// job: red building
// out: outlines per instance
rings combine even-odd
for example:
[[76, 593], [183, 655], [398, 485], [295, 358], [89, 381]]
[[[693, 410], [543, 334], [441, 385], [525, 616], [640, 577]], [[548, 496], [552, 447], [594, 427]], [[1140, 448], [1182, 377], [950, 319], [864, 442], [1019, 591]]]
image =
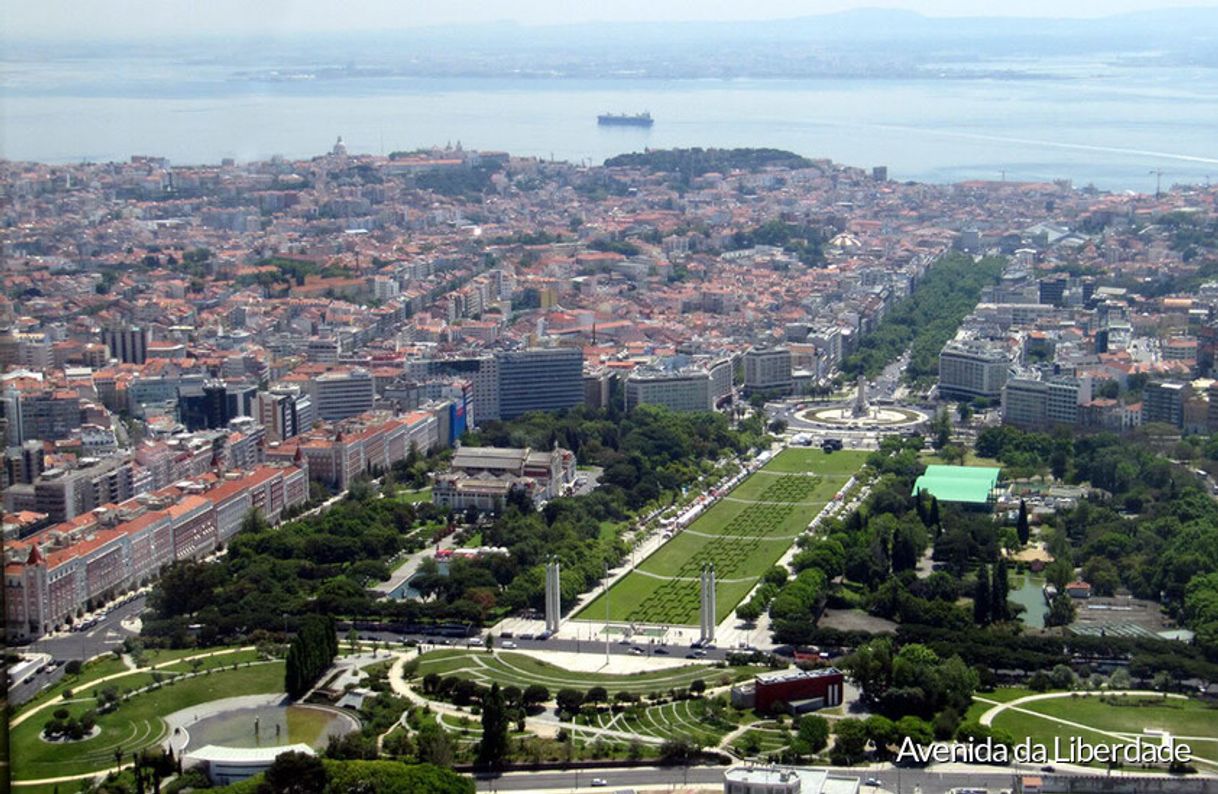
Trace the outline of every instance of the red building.
[[838, 669], [830, 667], [812, 670], [792, 669], [758, 675], [753, 683], [735, 687], [732, 692], [733, 705], [739, 708], [753, 708], [762, 713], [770, 713], [775, 703], [785, 703], [794, 714], [840, 705], [843, 699], [844, 676]]

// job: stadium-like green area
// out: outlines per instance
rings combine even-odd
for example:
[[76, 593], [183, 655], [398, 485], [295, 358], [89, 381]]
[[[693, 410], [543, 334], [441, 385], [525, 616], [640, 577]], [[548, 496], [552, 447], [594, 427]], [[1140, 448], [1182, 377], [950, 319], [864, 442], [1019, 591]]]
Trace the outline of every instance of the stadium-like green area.
[[[222, 670], [171, 683], [137, 694], [121, 702], [116, 710], [97, 717], [98, 734], [84, 740], [56, 743], [45, 741], [42, 736], [44, 724], [53, 717], [52, 709], [33, 716], [10, 730], [11, 767], [14, 780], [37, 779], [101, 771], [115, 765], [115, 751], [121, 748], [125, 757], [163, 741], [169, 731], [161, 716], [195, 705], [218, 699], [242, 695], [279, 692], [283, 686], [284, 664], [276, 661], [255, 664], [234, 670]], [[99, 706], [91, 690], [61, 702], [71, 717], [77, 717]], [[153, 683], [150, 672], [137, 672], [113, 681], [122, 689], [143, 687]]]
[[675, 688], [686, 688], [693, 681], [701, 679], [711, 686], [753, 676], [761, 669], [754, 667], [717, 668], [702, 664], [692, 664], [641, 673], [616, 675], [570, 671], [521, 653], [502, 652], [488, 653], [483, 650], [453, 650], [433, 650], [420, 657], [416, 675], [421, 677], [433, 673], [443, 676], [457, 676], [488, 685], [497, 682], [502, 686], [513, 685], [523, 689], [533, 684], [542, 684], [553, 692], [563, 688], [586, 689], [593, 686], [603, 686], [610, 694], [625, 691], [641, 694]]
[[[699, 574], [704, 563], [713, 563], [716, 571], [717, 621], [725, 618], [837, 492], [862, 465], [867, 453], [847, 451], [827, 453], [819, 449], [787, 448], [654, 553], [608, 591], [610, 621], [671, 625], [696, 625], [699, 607]], [[607, 612], [603, 593], [576, 615], [576, 619], [604, 620]]]

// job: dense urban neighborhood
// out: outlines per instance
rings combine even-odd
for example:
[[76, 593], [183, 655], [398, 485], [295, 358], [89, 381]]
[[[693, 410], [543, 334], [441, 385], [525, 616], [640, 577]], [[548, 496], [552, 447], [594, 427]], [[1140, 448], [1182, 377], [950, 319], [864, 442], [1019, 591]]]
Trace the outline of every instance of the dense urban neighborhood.
[[1212, 791], [1218, 764], [1218, 187], [1168, 185], [1152, 194], [1106, 192], [1061, 181], [896, 182], [882, 165], [862, 169], [774, 149], [649, 149], [593, 166], [449, 146], [379, 155], [349, 152], [341, 137], [318, 157], [182, 166], [154, 156], [64, 166], [0, 160], [0, 381], [9, 769], [16, 791], [446, 792], [658, 787], [746, 794], [856, 794], [868, 791]]

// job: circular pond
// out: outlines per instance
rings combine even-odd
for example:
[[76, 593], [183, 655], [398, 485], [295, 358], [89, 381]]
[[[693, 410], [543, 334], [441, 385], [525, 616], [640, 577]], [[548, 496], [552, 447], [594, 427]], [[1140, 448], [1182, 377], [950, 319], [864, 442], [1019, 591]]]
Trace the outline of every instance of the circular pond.
[[193, 749], [211, 745], [246, 748], [267, 747], [303, 743], [316, 748], [324, 747], [331, 736], [341, 736], [359, 727], [354, 718], [337, 710], [314, 706], [265, 704], [224, 710], [187, 722], [183, 729], [188, 734], [187, 747]]

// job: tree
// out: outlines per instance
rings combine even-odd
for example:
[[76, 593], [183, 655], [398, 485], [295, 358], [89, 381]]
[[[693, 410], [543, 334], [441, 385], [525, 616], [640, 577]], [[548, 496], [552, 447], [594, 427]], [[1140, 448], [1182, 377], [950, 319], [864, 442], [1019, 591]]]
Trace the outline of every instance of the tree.
[[817, 715], [806, 715], [800, 718], [798, 730], [798, 737], [812, 754], [818, 753], [827, 746], [829, 734], [829, 722], [824, 718]]
[[1170, 672], [1163, 670], [1156, 673], [1152, 680], [1152, 685], [1155, 690], [1162, 692], [1165, 699], [1174, 685], [1174, 681]]
[[328, 784], [328, 772], [321, 758], [308, 754], [296, 752], [287, 752], [279, 755], [265, 772], [263, 781], [258, 788], [258, 794], [324, 794]]
[[1064, 626], [1074, 621], [1076, 609], [1072, 598], [1063, 592], [1056, 594], [1051, 603], [1049, 610], [1045, 617], [1045, 627]]
[[574, 713], [578, 712], [584, 701], [584, 693], [579, 690], [571, 688], [564, 688], [557, 693], [556, 698], [557, 705], [560, 712]]
[[890, 746], [896, 744], [899, 739], [894, 721], [880, 715], [872, 715], [865, 720], [866, 737], [874, 744], [877, 755], [884, 759], [891, 758]]
[[943, 450], [949, 443], [951, 439], [952, 429], [952, 423], [949, 415], [946, 410], [939, 412], [932, 421], [932, 446], [937, 450]]
[[660, 757], [666, 762], [687, 764], [699, 754], [701, 748], [692, 740], [685, 737], [666, 739], [660, 747]]
[[1065, 586], [1073, 580], [1074, 576], [1073, 568], [1067, 559], [1059, 558], [1046, 566], [1045, 571], [1046, 581], [1051, 584], [1061, 593]]
[[544, 685], [538, 684], [530, 684], [524, 691], [522, 695], [522, 702], [525, 707], [534, 707], [543, 703], [549, 700], [550, 694], [548, 690]]
[[941, 529], [942, 525], [940, 507], [937, 497], [932, 495], [930, 505], [928, 519], [929, 517], [929, 525]]
[[735, 614], [738, 619], [747, 623], [753, 623], [759, 619], [762, 613], [762, 607], [751, 599], [740, 604], [737, 608]]
[[1005, 621], [1010, 618], [1010, 613], [1008, 601], [1009, 585], [1007, 564], [1004, 557], [1000, 557], [993, 570], [992, 583], [992, 593], [990, 604], [992, 620], [998, 622]]
[[830, 760], [833, 765], [840, 766], [849, 766], [860, 762], [865, 759], [866, 744], [868, 739], [866, 726], [863, 721], [852, 718], [846, 718], [836, 722], [834, 726], [835, 741], [830, 751]]
[[991, 600], [992, 591], [989, 579], [989, 568], [982, 564], [977, 571], [973, 597], [973, 612], [974, 622], [982, 626], [990, 624], [992, 614]]
[[893, 652], [891, 639], [887, 637], [879, 637], [861, 646], [843, 662], [844, 669], [859, 688], [864, 699], [872, 703], [877, 702], [892, 684]]
[[1026, 501], [1022, 499], [1020, 501], [1019, 511], [1016, 525], [1016, 529], [1020, 543], [1027, 544], [1030, 537], [1030, 531]]
[[507, 753], [509, 718], [503, 695], [496, 681], [482, 699], [482, 712], [481, 716], [482, 734], [478, 751], [478, 763], [497, 769], [502, 765]]
[[285, 691], [294, 699], [306, 693], [331, 664], [338, 651], [333, 618], [309, 614], [301, 623], [301, 628], [291, 641], [285, 662]]
[[82, 661], [73, 659], [67, 662], [64, 668], [65, 674], [72, 676], [79, 675], [82, 669]]
[[448, 733], [441, 728], [432, 720], [423, 724], [418, 733], [417, 743], [419, 760], [423, 762], [433, 764], [440, 767], [448, 768], [452, 766], [455, 753], [455, 748], [452, 740]]
[[894, 532], [892, 543], [892, 569], [894, 573], [915, 569], [924, 546], [924, 531], [920, 524], [912, 524], [904, 521]]

